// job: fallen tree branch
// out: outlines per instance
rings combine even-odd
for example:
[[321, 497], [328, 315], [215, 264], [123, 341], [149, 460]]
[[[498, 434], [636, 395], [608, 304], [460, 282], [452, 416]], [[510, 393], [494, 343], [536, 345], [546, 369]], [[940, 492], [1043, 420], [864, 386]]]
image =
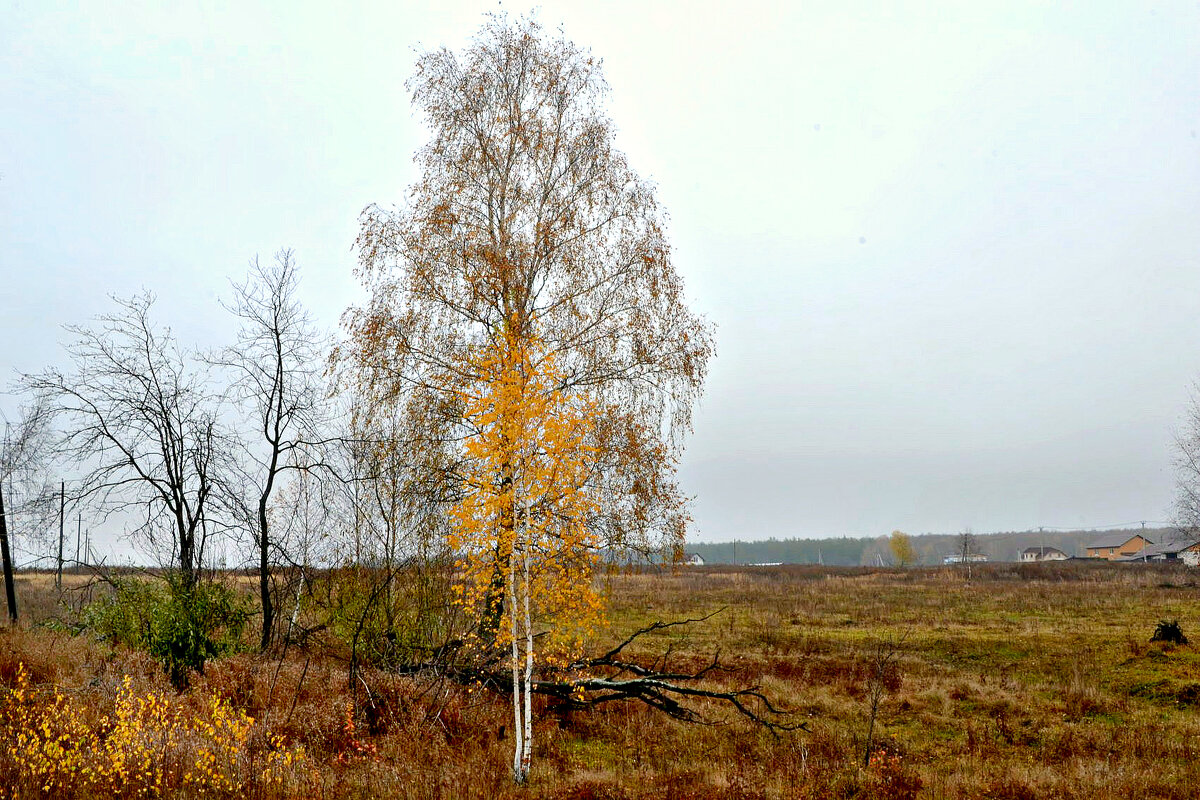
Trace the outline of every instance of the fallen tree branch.
[[[530, 687], [533, 693], [554, 698], [564, 709], [584, 710], [615, 701], [631, 700], [641, 702], [681, 721], [700, 724], [722, 724], [723, 720], [711, 720], [687, 701], [716, 701], [731, 706], [740, 716], [774, 733], [808, 729], [806, 722], [794, 722], [791, 712], [777, 706], [756, 686], [726, 690], [690, 685], [718, 673], [731, 673], [737, 671], [720, 663], [719, 650], [706, 665], [694, 671], [666, 671], [665, 655], [646, 667], [629, 658], [619, 658], [627, 647], [643, 636], [666, 629], [706, 621], [725, 609], [721, 609], [699, 618], [655, 623], [640, 629], [602, 655], [578, 660], [565, 668], [545, 670], [540, 680], [533, 681]], [[476, 663], [439, 663], [436, 659], [429, 662], [403, 665], [397, 670], [405, 674], [433, 673], [460, 684], [480, 686], [505, 694], [512, 692], [512, 672], [503, 666], [503, 656], [490, 654]], [[457, 652], [457, 648], [443, 648], [438, 652]]]

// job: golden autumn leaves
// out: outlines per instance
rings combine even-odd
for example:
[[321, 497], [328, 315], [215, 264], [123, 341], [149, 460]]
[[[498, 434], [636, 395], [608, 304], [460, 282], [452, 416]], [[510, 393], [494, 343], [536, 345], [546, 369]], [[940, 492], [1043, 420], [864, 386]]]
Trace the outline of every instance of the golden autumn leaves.
[[[558, 387], [563, 377], [555, 357], [538, 337], [523, 337], [507, 330], [492, 344], [473, 350], [466, 357], [470, 373], [480, 376], [477, 383], [457, 389], [470, 434], [463, 446], [465, 461], [461, 499], [451, 508], [451, 546], [459, 556], [462, 581], [458, 588], [458, 601], [470, 609], [482, 609], [497, 586], [496, 569], [517, 579], [504, 582], [505, 601], [511, 609], [528, 598], [534, 618], [553, 623], [546, 658], [567, 658], [602, 621], [601, 600], [591, 581], [600, 540], [587, 526], [598, 507], [597, 499], [588, 486], [596, 449], [588, 442], [598, 405], [584, 393], [567, 394]], [[509, 623], [496, 630], [497, 644], [506, 645], [521, 634]]]
[[17, 797], [23, 787], [51, 798], [89, 790], [99, 794], [131, 792], [139, 796], [156, 797], [185, 793], [201, 796], [238, 796], [270, 789], [282, 793], [301, 793], [313, 778], [303, 746], [288, 746], [279, 735], [266, 734], [253, 741], [255, 721], [215, 694], [203, 708], [195, 709], [182, 696], [136, 692], [128, 675], [119, 687], [112, 712], [97, 719], [85, 702], [56, 690], [48, 694], [33, 687], [25, 667], [19, 664], [13, 689], [0, 697], [0, 728], [20, 786], [8, 786], [0, 795]]
[[[483, 345], [466, 351], [463, 367], [478, 380], [456, 389], [466, 430], [461, 498], [450, 508], [450, 546], [458, 554], [462, 580], [456, 587], [458, 602], [482, 620], [475, 645], [510, 650], [514, 723], [513, 780], [525, 782], [532, 758], [532, 686], [536, 661], [559, 667], [567, 666], [602, 619], [601, 602], [591, 580], [599, 541], [588, 525], [599, 505], [588, 484], [596, 449], [589, 442], [598, 406], [585, 392], [565, 393], [555, 355], [530, 328], [532, 321], [523, 326], [505, 324]], [[535, 626], [544, 627], [545, 641], [535, 650]]]

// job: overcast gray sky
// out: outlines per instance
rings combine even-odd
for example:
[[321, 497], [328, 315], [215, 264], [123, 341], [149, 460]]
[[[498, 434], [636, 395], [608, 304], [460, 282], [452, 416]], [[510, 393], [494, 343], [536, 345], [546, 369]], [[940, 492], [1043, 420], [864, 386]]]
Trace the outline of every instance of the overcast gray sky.
[[[540, 18], [603, 58], [621, 144], [638, 170], [656, 181], [671, 218], [676, 261], [695, 306], [717, 324], [718, 355], [682, 469], [686, 489], [694, 495], [698, 540], [1005, 529], [1165, 519], [1173, 495], [1172, 441], [1200, 355], [1200, 3], [1127, 4], [642, 2], [543, 3]], [[419, 47], [463, 46], [489, 10], [528, 8], [497, 3], [219, 4], [163, 12], [159, 4], [0, 2], [0, 375], [37, 369], [60, 359], [61, 327], [109, 310], [108, 294], [155, 290], [161, 315], [185, 341], [215, 344], [229, 335], [215, 303], [251, 257], [293, 247], [304, 271], [303, 299], [329, 329], [359, 293], [351, 272], [358, 214], [367, 203], [398, 204], [415, 175], [410, 156], [423, 138], [403, 88]]]

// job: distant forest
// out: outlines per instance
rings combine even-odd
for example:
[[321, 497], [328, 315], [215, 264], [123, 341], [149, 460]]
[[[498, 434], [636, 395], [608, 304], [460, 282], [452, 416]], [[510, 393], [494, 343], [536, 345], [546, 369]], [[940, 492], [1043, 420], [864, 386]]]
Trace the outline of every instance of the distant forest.
[[[894, 561], [886, 536], [873, 537], [846, 537], [822, 539], [775, 539], [718, 543], [688, 543], [686, 552], [699, 554], [707, 563], [744, 564], [780, 562], [785, 563], [806, 563], [849, 566], [890, 564]], [[1085, 556], [1087, 544], [1093, 540], [1122, 533], [1139, 534], [1156, 543], [1170, 541], [1178, 535], [1175, 528], [1138, 528], [1127, 529], [1001, 532], [975, 535], [975, 551], [986, 555], [990, 561], [1018, 561], [1022, 550], [1029, 547], [1055, 547], [1071, 556]], [[942, 564], [942, 557], [959, 552], [959, 534], [911, 534], [911, 538], [920, 565]]]

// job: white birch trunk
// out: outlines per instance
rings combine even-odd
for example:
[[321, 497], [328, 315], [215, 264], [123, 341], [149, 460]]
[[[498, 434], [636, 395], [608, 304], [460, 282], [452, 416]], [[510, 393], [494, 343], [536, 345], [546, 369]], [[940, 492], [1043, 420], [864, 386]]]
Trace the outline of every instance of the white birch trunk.
[[515, 582], [516, 574], [516, 555], [515, 550], [510, 555], [510, 570], [507, 590], [510, 614], [511, 646], [512, 688], [514, 718], [514, 733], [513, 780], [519, 784], [525, 780], [521, 769], [524, 746], [523, 742], [522, 713], [521, 707], [519, 641], [517, 611], [517, 587]]
[[525, 587], [524, 602], [524, 616], [526, 657], [524, 681], [524, 730], [521, 769], [523, 778], [528, 775], [531, 763], [532, 745], [532, 692], [531, 687], [534, 662], [534, 646], [530, 607], [530, 559], [528, 545], [524, 550], [523, 566]]
[[298, 614], [305, 582], [305, 575], [307, 567], [307, 554], [302, 564], [299, 582], [296, 593], [294, 608], [289, 621], [288, 638], [290, 639], [298, 620]]

